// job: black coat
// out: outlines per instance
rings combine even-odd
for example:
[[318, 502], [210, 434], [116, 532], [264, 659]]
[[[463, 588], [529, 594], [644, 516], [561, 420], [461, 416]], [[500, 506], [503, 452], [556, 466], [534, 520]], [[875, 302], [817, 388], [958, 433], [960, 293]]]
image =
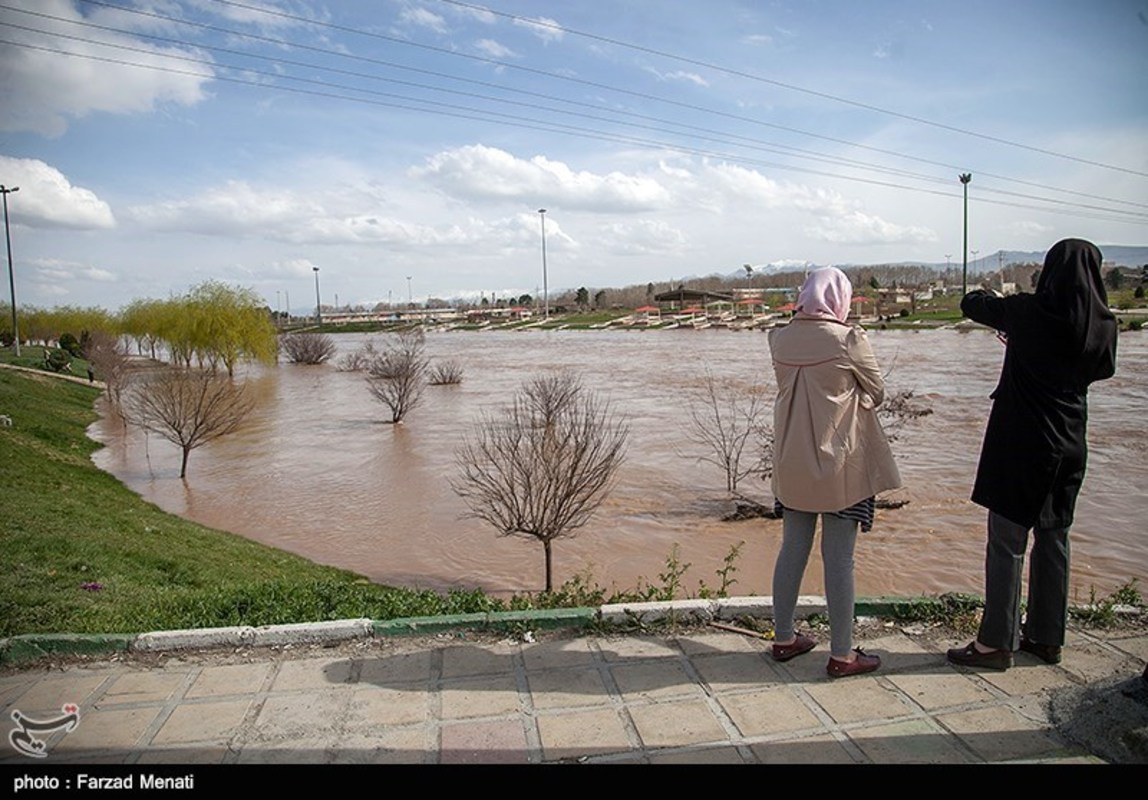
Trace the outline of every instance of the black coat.
[[1072, 524], [1076, 500], [1084, 476], [1087, 457], [1087, 394], [1090, 383], [1114, 375], [1118, 325], [1108, 306], [1100, 272], [1101, 254], [1093, 244], [1072, 238], [1058, 243], [1047, 254], [1035, 293], [998, 297], [979, 289], [964, 296], [960, 308], [967, 317], [1002, 332], [1007, 341], [1000, 381], [991, 396], [993, 401], [971, 500], [1027, 528], [1066, 528]]

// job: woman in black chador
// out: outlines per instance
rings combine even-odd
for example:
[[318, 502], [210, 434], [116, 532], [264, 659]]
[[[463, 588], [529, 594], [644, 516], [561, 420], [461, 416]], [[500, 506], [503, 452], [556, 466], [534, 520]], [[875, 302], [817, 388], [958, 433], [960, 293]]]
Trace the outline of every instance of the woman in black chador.
[[[960, 308], [967, 317], [997, 330], [1006, 346], [1001, 376], [995, 391], [971, 500], [988, 509], [984, 616], [975, 642], [947, 652], [948, 661], [961, 665], [1005, 669], [1013, 665], [1013, 651], [1021, 649], [1051, 664], [1060, 662], [1067, 617], [1069, 569], [1069, 532], [1086, 465], [1087, 392], [1090, 384], [1114, 375], [1118, 325], [1108, 306], [1100, 271], [1102, 256], [1096, 245], [1080, 239], [1058, 241], [1047, 255], [1034, 293], [1001, 297], [980, 289], [964, 296]], [[1022, 628], [1019, 610], [1024, 561], [1030, 530], [1034, 541], [1030, 560], [1027, 611]]]

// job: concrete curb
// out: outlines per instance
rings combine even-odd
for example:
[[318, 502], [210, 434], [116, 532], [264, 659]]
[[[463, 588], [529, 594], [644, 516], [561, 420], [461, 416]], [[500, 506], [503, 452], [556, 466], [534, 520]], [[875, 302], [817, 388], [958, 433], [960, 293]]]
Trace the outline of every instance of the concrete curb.
[[[683, 622], [733, 621], [739, 618], [773, 618], [773, 597], [744, 597], [613, 604], [595, 608], [552, 609], [497, 612], [373, 621], [367, 618], [254, 627], [248, 626], [151, 632], [132, 635], [30, 634], [0, 640], [0, 665], [17, 665], [56, 655], [110, 655], [123, 651], [164, 652], [195, 649], [255, 647], [331, 643], [381, 637], [427, 634], [463, 629], [477, 629], [509, 632], [566, 627], [588, 627], [598, 623], [623, 627], [669, 620]], [[922, 618], [952, 609], [954, 601], [973, 604], [980, 598], [962, 595], [937, 598], [858, 598], [855, 615], [894, 618]], [[800, 596], [796, 615], [801, 618], [827, 614], [826, 598], [820, 596]]]

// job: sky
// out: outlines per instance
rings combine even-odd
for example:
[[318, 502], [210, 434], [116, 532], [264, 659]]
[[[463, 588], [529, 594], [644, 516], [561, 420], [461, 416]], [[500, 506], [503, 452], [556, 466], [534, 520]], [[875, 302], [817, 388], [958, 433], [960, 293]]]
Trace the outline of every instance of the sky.
[[[1148, 0], [965, 0], [616, 0], [493, 0], [484, 4], [443, 0], [0, 0], [0, 184], [7, 189], [12, 265], [19, 306], [98, 306], [114, 311], [136, 298], [168, 298], [209, 279], [253, 289], [275, 310], [313, 310], [317, 283], [324, 306], [555, 295], [565, 289], [675, 283], [697, 276], [799, 264], [963, 263], [1003, 250], [1044, 251], [1059, 239], [1076, 235], [1102, 245], [1148, 246]], [[968, 246], [964, 253], [964, 188], [968, 193]]]

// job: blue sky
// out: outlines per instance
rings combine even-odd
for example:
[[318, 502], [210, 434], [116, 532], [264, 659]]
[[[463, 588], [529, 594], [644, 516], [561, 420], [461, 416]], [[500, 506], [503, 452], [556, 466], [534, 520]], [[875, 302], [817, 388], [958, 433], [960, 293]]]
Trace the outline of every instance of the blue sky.
[[24, 306], [96, 305], [115, 310], [136, 297], [168, 297], [210, 278], [253, 288], [273, 307], [313, 308], [316, 266], [324, 302], [344, 304], [543, 293], [541, 208], [545, 208], [548, 291], [642, 284], [790, 262], [828, 264], [962, 261], [961, 171], [974, 174], [969, 189], [969, 251], [1042, 250], [1067, 235], [1123, 246], [1148, 242], [1148, 0], [907, 2], [696, 0], [496, 0], [482, 5], [444, 0], [0, 0], [0, 184], [20, 190], [8, 196], [18, 303]]

